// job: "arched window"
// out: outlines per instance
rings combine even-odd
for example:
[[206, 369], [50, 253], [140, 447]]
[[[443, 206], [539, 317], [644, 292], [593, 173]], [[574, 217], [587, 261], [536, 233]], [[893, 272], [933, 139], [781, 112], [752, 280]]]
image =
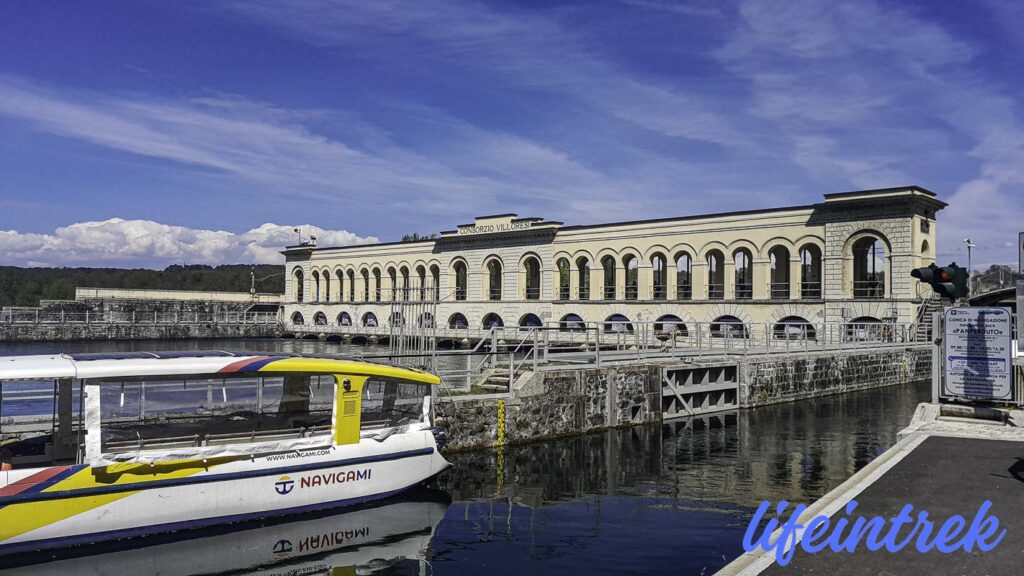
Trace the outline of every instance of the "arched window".
[[320, 302], [320, 276], [318, 271], [314, 270], [312, 273], [313, 285], [313, 302]]
[[356, 298], [355, 297], [355, 274], [353, 270], [348, 270], [346, 274], [348, 281], [348, 298], [350, 302], [354, 302]]
[[370, 301], [370, 286], [369, 271], [366, 269], [362, 269], [361, 272], [363, 284], [363, 301], [366, 302]]
[[821, 252], [817, 245], [809, 244], [801, 248], [799, 254], [801, 262], [801, 298], [806, 299], [820, 299], [822, 296], [822, 269]]
[[486, 267], [488, 275], [488, 300], [501, 300], [502, 296], [503, 271], [501, 262], [498, 258], [493, 258], [488, 262]]
[[344, 283], [345, 273], [339, 269], [335, 271], [336, 279], [338, 287], [337, 294], [338, 292], [338, 302], [344, 301], [345, 296]]
[[789, 299], [790, 295], [790, 254], [788, 249], [784, 246], [779, 245], [774, 247], [769, 251], [770, 269], [770, 297], [773, 299]]
[[585, 324], [582, 318], [577, 314], [570, 313], [563, 316], [559, 322], [559, 331], [568, 332], [581, 332], [585, 330]]
[[667, 259], [663, 254], [657, 253], [653, 255], [651, 262], [652, 266], [652, 295], [654, 300], [665, 300], [667, 297], [668, 279], [667, 266]]
[[567, 259], [563, 258], [557, 261], [558, 277], [558, 296], [559, 300], [570, 300], [570, 283], [571, 273], [569, 261]]
[[615, 259], [611, 256], [606, 256], [601, 260], [603, 271], [603, 298], [606, 300], [615, 300], [616, 296], [616, 266]]
[[535, 314], [531, 313], [527, 313], [520, 318], [518, 324], [521, 327], [527, 328], [542, 327], [543, 324], [540, 318]]
[[753, 290], [752, 269], [752, 260], [750, 252], [742, 248], [734, 251], [735, 277], [735, 299], [751, 299]]
[[401, 284], [399, 294], [399, 299], [403, 300], [407, 300], [411, 299], [410, 288], [410, 272], [407, 266], [403, 266], [400, 268]]
[[847, 341], [880, 341], [891, 340], [892, 332], [886, 324], [876, 317], [865, 316], [855, 318], [846, 324], [845, 332]]
[[526, 300], [539, 300], [541, 296], [541, 278], [540, 263], [538, 259], [531, 256], [526, 259], [524, 263], [526, 276], [525, 293]]
[[419, 325], [424, 328], [434, 328], [434, 316], [429, 312], [425, 312], [420, 315], [419, 320]]
[[692, 262], [691, 257], [687, 252], [682, 252], [676, 255], [676, 300], [688, 300], [692, 299]]
[[381, 271], [379, 268], [373, 270], [374, 280], [374, 287], [375, 301], [380, 302], [382, 298]]
[[427, 283], [426, 274], [426, 268], [421, 265], [416, 268], [418, 283], [418, 300], [425, 300], [426, 298]]
[[368, 312], [363, 315], [361, 323], [363, 327], [378, 327], [378, 320], [375, 314], [371, 312]]
[[352, 326], [352, 319], [349, 313], [345, 312], [341, 312], [337, 317], [337, 322], [339, 326]]
[[294, 270], [295, 300], [300, 303], [304, 301], [304, 276], [302, 271], [299, 267]]
[[658, 317], [653, 326], [656, 334], [675, 334], [681, 336], [687, 336], [688, 332], [687, 327], [680, 317], [675, 315], [669, 314]]
[[324, 285], [324, 299], [327, 303], [331, 301], [331, 275], [329, 271], [324, 271], [323, 275]]
[[614, 314], [606, 318], [604, 325], [604, 333], [617, 333], [619, 334], [632, 333], [634, 332], [633, 326], [628, 318], [621, 314]]
[[327, 326], [327, 319], [326, 315], [322, 312], [316, 312], [314, 316], [314, 325], [319, 326]]
[[872, 237], [866, 237], [857, 241], [853, 247], [853, 292], [854, 298], [863, 299], [879, 299], [885, 297], [885, 247], [879, 238]]
[[440, 300], [440, 271], [438, 265], [432, 265], [430, 268], [433, 293], [433, 298], [436, 302]]
[[775, 339], [790, 340], [816, 340], [816, 328], [804, 318], [799, 316], [787, 316], [778, 321], [773, 327], [773, 336]]
[[484, 316], [482, 323], [483, 329], [488, 329], [496, 327], [502, 327], [504, 326], [502, 318], [498, 314], [494, 313], [489, 313]]
[[400, 327], [405, 325], [405, 320], [401, 312], [396, 311], [391, 313], [388, 320], [390, 326], [396, 327]]
[[449, 317], [448, 324], [449, 329], [467, 329], [469, 325], [468, 321], [464, 315], [460, 313], [454, 313]]
[[466, 300], [467, 294], [467, 281], [468, 281], [466, 264], [461, 261], [456, 261], [453, 267], [455, 276], [455, 299], [462, 301]]
[[626, 255], [623, 259], [623, 265], [625, 272], [625, 300], [636, 300], [638, 297], [638, 259], [631, 255]]
[[[390, 296], [390, 300], [397, 300], [398, 289], [399, 287], [397, 283], [397, 270], [393, 267], [388, 267], [387, 272], [390, 282], [391, 293]], [[380, 297], [378, 297], [378, 301], [380, 301]]]
[[589, 300], [590, 296], [590, 287], [591, 265], [589, 260], [585, 257], [581, 257], [576, 260], [578, 279], [578, 296], [579, 300]]
[[715, 300], [720, 300], [724, 298], [724, 255], [719, 250], [711, 250], [707, 255], [708, 277], [708, 282], [707, 286], [708, 294], [708, 299]]
[[299, 312], [294, 312], [291, 317], [291, 320], [294, 325], [304, 325], [304, 319], [303, 315]]
[[710, 336], [720, 338], [749, 338], [749, 331], [746, 325], [737, 317], [727, 315], [716, 318], [710, 325]]

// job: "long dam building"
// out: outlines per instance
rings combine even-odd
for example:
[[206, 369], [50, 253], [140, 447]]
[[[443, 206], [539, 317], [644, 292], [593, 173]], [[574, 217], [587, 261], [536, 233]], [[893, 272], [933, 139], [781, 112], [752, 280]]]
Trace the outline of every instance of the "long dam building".
[[[600, 323], [609, 331], [631, 331], [635, 322], [655, 322], [684, 331], [698, 324], [739, 337], [752, 324], [775, 326], [781, 336], [788, 328], [824, 324], [913, 323], [925, 295], [908, 273], [935, 260], [936, 213], [947, 205], [932, 192], [917, 186], [828, 194], [816, 204], [724, 213], [571, 226], [541, 218], [504, 214], [483, 216], [429, 240], [340, 247], [320, 247], [307, 243], [286, 248], [286, 289], [283, 301], [283, 320], [296, 332], [376, 330], [399, 322], [450, 330], [546, 325], [572, 330], [587, 323]], [[416, 318], [404, 318], [394, 311], [393, 300], [438, 302]]]

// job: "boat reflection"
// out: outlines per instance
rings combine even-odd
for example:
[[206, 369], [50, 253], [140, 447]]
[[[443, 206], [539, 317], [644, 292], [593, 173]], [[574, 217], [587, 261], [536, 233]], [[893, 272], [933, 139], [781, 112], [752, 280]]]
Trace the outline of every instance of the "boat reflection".
[[428, 569], [424, 560], [437, 525], [444, 517], [450, 502], [446, 492], [419, 487], [400, 498], [387, 500], [373, 506], [313, 518], [283, 519], [275, 523], [241, 524], [224, 527], [216, 532], [197, 531], [68, 549], [44, 555], [21, 555], [0, 560], [0, 566], [17, 563], [19, 567], [0, 570], [3, 575], [30, 576], [47, 574], [102, 575], [149, 575], [256, 574], [306, 575], [311, 574], [426, 574]]

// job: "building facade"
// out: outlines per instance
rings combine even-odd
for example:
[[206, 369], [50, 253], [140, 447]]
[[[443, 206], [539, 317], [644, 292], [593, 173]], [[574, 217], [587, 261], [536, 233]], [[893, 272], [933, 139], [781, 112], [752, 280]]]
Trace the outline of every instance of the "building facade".
[[[683, 330], [701, 323], [742, 336], [745, 325], [913, 322], [925, 293], [909, 275], [912, 269], [935, 261], [936, 213], [946, 206], [931, 191], [912, 186], [824, 195], [824, 201], [812, 205], [579, 226], [508, 214], [480, 217], [430, 240], [342, 247], [291, 246], [284, 250], [287, 279], [283, 307], [285, 321], [298, 333], [337, 332], [333, 327], [377, 329], [399, 322], [437, 325], [441, 329], [480, 329], [496, 325], [525, 326], [545, 325], [569, 330], [585, 322], [602, 323], [611, 331], [633, 330], [633, 322], [653, 322]], [[396, 318], [391, 299], [437, 300], [436, 311], [419, 318]]]

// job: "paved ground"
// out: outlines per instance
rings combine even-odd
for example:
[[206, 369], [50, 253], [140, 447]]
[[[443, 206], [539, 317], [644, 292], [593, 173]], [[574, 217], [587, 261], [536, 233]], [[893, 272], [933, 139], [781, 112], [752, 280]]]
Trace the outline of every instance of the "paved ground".
[[[970, 521], [984, 500], [992, 501], [991, 511], [1008, 531], [1004, 539], [992, 552], [968, 554], [962, 551], [946, 554], [935, 551], [922, 555], [911, 545], [899, 553], [859, 551], [853, 554], [825, 551], [811, 555], [798, 549], [788, 566], [771, 565], [762, 575], [823, 575], [832, 576], [855, 575], [1007, 575], [1024, 574], [1024, 442], [1000, 440], [929, 436], [886, 473], [857, 496], [860, 515], [892, 517], [906, 504], [912, 504], [916, 510], [928, 510], [930, 518], [942, 520], [958, 513]], [[846, 515], [841, 511], [833, 518]]]

